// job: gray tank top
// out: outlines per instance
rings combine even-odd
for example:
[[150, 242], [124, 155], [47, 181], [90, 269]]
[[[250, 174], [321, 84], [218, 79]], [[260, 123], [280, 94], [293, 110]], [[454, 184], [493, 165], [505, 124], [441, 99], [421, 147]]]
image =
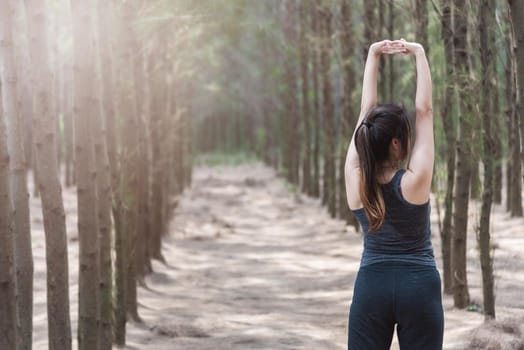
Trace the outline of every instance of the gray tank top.
[[358, 220], [364, 233], [364, 248], [360, 265], [364, 266], [379, 262], [392, 261], [408, 262], [423, 265], [436, 266], [431, 239], [430, 216], [430, 202], [418, 205], [407, 202], [402, 195], [400, 185], [401, 179], [406, 170], [400, 169], [389, 183], [381, 185], [386, 211], [382, 227], [369, 234], [369, 223], [363, 208], [352, 211]]

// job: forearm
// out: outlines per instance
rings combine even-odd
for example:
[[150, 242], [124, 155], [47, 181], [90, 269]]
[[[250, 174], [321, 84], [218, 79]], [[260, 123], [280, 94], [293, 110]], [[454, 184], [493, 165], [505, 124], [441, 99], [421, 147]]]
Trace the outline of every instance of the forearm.
[[416, 59], [417, 79], [416, 97], [415, 104], [417, 114], [425, 115], [432, 112], [432, 87], [431, 74], [428, 62], [423, 48], [420, 48], [415, 55]]
[[365, 66], [364, 72], [362, 89], [361, 108], [361, 115], [365, 115], [377, 102], [377, 82], [379, 62], [380, 55], [372, 48], [370, 48], [368, 54]]

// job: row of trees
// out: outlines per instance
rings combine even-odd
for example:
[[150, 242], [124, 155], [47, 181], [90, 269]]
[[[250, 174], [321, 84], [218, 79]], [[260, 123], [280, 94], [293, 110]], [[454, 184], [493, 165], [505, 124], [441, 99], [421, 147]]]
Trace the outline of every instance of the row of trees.
[[152, 270], [152, 259], [162, 260], [161, 239], [178, 196], [191, 181], [191, 77], [174, 56], [182, 40], [167, 40], [164, 28], [181, 28], [175, 21], [141, 21], [145, 18], [156, 18], [163, 9], [146, 1], [77, 1], [7, 0], [0, 3], [0, 192], [0, 349], [32, 349], [33, 267], [27, 175], [32, 170], [42, 203], [46, 246], [49, 349], [64, 350], [73, 348], [70, 322], [67, 230], [62, 196], [61, 169], [65, 170], [65, 185], [77, 187], [78, 207], [79, 268], [78, 349], [112, 349], [112, 344], [125, 345], [126, 321], [140, 321], [137, 306], [137, 282], [144, 283], [144, 276]]
[[[464, 308], [470, 304], [466, 268], [466, 238], [470, 227], [477, 226], [484, 288], [484, 311], [487, 317], [495, 317], [489, 219], [493, 202], [504, 205], [511, 216], [522, 216], [522, 171], [524, 124], [519, 108], [524, 84], [524, 8], [521, 1], [413, 0], [398, 1], [386, 0], [349, 1], [345, 0], [272, 0], [255, 4], [235, 0], [219, 12], [227, 26], [223, 37], [214, 40], [229, 48], [221, 51], [220, 70], [209, 69], [208, 74], [219, 87], [212, 90], [222, 109], [201, 114], [198, 132], [198, 146], [201, 150], [242, 148], [255, 152], [268, 163], [279, 169], [296, 189], [320, 199], [333, 217], [339, 217], [358, 227], [348, 209], [345, 196], [343, 169], [347, 147], [357, 119], [360, 93], [358, 88], [368, 47], [373, 41], [401, 38], [421, 42], [429, 55], [434, 84], [434, 112], [436, 124], [437, 161], [434, 185], [437, 200], [444, 208], [439, 225], [442, 242], [444, 292], [453, 295], [456, 308]], [[413, 106], [415, 86], [415, 70], [412, 61], [396, 57], [382, 58], [380, 69], [379, 102], [401, 103], [408, 107]], [[472, 199], [482, 202], [479, 224], [468, 222], [469, 203]]]
[[[0, 245], [0, 315], [0, 348], [31, 348], [32, 310], [32, 263], [27, 178], [29, 168], [34, 173], [43, 208], [47, 255], [49, 344], [51, 349], [71, 349], [66, 231], [59, 170], [65, 168], [65, 185], [77, 185], [78, 200], [80, 260], [78, 346], [83, 349], [110, 348], [111, 341], [124, 344], [126, 319], [140, 319], [136, 307], [136, 285], [151, 268], [151, 259], [162, 260], [161, 239], [175, 198], [191, 180], [192, 142], [201, 151], [242, 149], [252, 151], [283, 173], [295, 189], [321, 199], [331, 215], [358, 226], [346, 207], [343, 172], [345, 153], [358, 114], [359, 86], [368, 46], [379, 39], [403, 37], [421, 42], [428, 52], [433, 73], [437, 148], [437, 162], [434, 189], [445, 209], [440, 224], [445, 292], [453, 294], [456, 306], [462, 308], [470, 304], [466, 272], [466, 238], [468, 231], [468, 205], [472, 199], [482, 200], [479, 237], [486, 317], [495, 317], [489, 223], [492, 202], [504, 204], [511, 216], [522, 216], [521, 194], [524, 126], [519, 108], [524, 84], [524, 8], [521, 1], [413, 0], [282, 0], [252, 1], [181, 0], [127, 1], [7, 0], [0, 3], [1, 116], [0, 121], [0, 240], [6, 244]], [[393, 56], [381, 61], [380, 101], [413, 105], [415, 86], [414, 62]]]

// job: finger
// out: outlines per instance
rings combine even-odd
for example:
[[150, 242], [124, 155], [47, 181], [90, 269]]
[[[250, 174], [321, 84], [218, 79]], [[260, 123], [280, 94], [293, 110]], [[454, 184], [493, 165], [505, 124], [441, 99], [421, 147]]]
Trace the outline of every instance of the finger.
[[393, 52], [399, 53], [406, 52], [407, 50], [407, 48], [402, 46], [394, 46], [396, 47], [392, 47], [391, 46], [390, 51], [395, 51]]
[[408, 51], [403, 49], [399, 50], [387, 50], [382, 53], [386, 54], [404, 54], [408, 53]]
[[395, 40], [392, 44], [393, 46], [400, 47], [405, 47], [405, 42], [399, 40]]

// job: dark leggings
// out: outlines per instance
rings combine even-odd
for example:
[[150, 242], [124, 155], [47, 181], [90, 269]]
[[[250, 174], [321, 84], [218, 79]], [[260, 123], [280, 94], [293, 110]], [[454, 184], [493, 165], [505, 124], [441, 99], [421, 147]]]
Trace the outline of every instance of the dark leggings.
[[387, 262], [368, 265], [360, 268], [355, 282], [353, 300], [350, 308], [348, 338], [348, 350], [385, 350], [390, 349], [394, 328], [396, 323], [400, 349], [405, 350], [442, 350], [444, 321], [441, 297], [441, 283], [439, 273], [435, 267], [397, 262]]

